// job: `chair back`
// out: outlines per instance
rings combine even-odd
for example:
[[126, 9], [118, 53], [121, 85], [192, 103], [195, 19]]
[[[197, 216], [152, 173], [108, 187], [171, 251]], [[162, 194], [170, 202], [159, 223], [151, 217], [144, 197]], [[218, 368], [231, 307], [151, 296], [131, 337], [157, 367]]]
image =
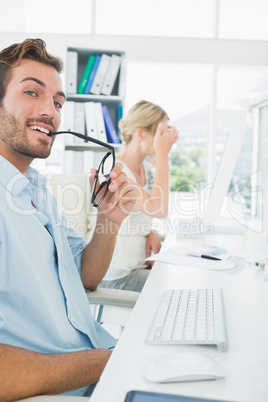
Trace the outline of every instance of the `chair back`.
[[90, 224], [89, 219], [92, 214], [96, 213], [91, 205], [91, 192], [89, 180], [89, 174], [51, 174], [47, 179], [47, 185], [49, 190], [53, 193], [57, 200], [59, 209], [66, 217], [69, 225], [73, 228], [78, 235], [84, 238], [86, 237], [90, 228]]

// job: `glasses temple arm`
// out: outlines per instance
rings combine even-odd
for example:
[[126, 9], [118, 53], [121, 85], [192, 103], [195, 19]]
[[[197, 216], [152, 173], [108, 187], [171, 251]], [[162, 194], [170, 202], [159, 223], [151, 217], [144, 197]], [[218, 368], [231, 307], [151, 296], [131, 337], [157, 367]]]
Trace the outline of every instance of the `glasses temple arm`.
[[48, 136], [54, 136], [60, 134], [71, 134], [76, 136], [80, 138], [86, 140], [84, 141], [89, 141], [97, 144], [104, 147], [109, 149], [112, 150], [114, 149], [114, 147], [106, 143], [96, 139], [89, 136], [88, 136], [78, 133], [71, 131], [57, 131], [59, 132], [49, 133]]

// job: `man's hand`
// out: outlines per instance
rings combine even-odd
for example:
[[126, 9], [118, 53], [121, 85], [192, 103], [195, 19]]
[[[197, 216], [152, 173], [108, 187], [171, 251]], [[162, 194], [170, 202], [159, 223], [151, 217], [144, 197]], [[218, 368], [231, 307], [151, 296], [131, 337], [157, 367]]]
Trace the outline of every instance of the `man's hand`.
[[[134, 207], [137, 199], [137, 193], [134, 188], [132, 184], [128, 182], [126, 174], [122, 171], [123, 165], [117, 162], [110, 175], [111, 179], [111, 183], [109, 185], [109, 190], [103, 201], [101, 203], [98, 208], [98, 212], [115, 224], [120, 225], [123, 220], [130, 214]], [[93, 168], [91, 171], [92, 175], [90, 180], [92, 186], [96, 172]]]
[[[93, 236], [91, 240], [83, 251], [82, 258], [81, 276], [84, 287], [89, 290], [95, 290], [104, 276], [109, 266], [113, 253], [117, 234], [122, 221], [130, 214], [134, 207], [137, 199], [137, 194], [132, 184], [128, 183], [126, 174], [122, 172], [122, 164], [116, 164], [110, 175], [112, 179], [110, 184], [108, 193], [97, 209], [98, 209], [97, 220]], [[93, 168], [91, 171], [92, 175], [90, 181], [92, 186], [96, 172]]]

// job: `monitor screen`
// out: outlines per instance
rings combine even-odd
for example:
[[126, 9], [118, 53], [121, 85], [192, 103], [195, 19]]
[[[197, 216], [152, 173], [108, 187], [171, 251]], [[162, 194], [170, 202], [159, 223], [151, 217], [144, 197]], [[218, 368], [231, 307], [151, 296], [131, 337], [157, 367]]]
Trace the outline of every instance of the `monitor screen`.
[[221, 209], [225, 198], [228, 193], [229, 186], [232, 179], [233, 174], [240, 152], [245, 135], [246, 129], [246, 123], [236, 123], [230, 131], [221, 159], [214, 181], [209, 198], [207, 203], [206, 210], [205, 220], [209, 222], [215, 222], [219, 218]]

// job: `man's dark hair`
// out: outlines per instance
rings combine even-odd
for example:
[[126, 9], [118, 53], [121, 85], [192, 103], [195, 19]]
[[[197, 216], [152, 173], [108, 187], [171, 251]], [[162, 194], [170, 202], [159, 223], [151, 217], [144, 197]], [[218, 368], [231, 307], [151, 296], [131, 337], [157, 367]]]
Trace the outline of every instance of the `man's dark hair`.
[[11, 45], [0, 52], [0, 105], [4, 97], [7, 86], [11, 80], [12, 74], [12, 70], [14, 67], [18, 67], [23, 59], [26, 59], [35, 61], [54, 67], [58, 73], [61, 73], [63, 69], [63, 63], [61, 59], [48, 53], [46, 49], [46, 43], [42, 39], [36, 38], [38, 39], [27, 39], [22, 42]]

